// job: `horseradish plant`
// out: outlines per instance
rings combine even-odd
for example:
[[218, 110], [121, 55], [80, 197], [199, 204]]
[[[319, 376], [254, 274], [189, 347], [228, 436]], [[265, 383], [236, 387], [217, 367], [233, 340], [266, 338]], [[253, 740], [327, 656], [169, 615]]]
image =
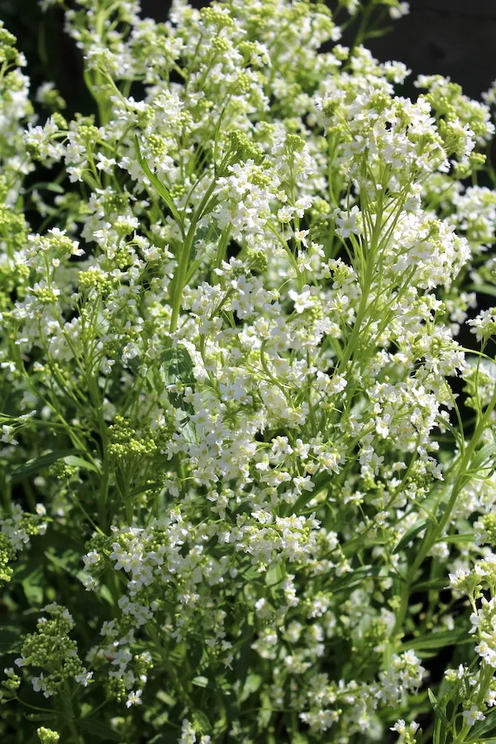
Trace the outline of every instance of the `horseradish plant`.
[[[341, 1], [334, 18], [324, 4], [285, 0], [224, 0], [199, 11], [176, 0], [167, 24], [141, 18], [134, 0], [78, 0], [65, 11], [66, 29], [83, 53], [85, 82], [95, 101], [95, 114], [65, 119], [58, 91], [48, 82], [32, 96], [12, 34], [0, 29], [1, 426], [2, 496], [1, 546], [3, 675], [2, 680], [2, 741], [80, 744], [87, 741], [276, 744], [387, 742], [455, 744], [489, 741], [496, 726], [496, 481], [494, 476], [496, 380], [490, 340], [496, 329], [495, 309], [476, 310], [476, 296], [493, 296], [496, 201], [484, 155], [493, 134], [490, 91], [485, 105], [466, 98], [456, 84], [439, 76], [420, 76], [416, 101], [398, 95], [409, 70], [400, 62], [378, 63], [360, 42], [376, 10], [398, 17], [409, 9], [398, 0]], [[337, 21], [347, 25], [355, 14], [361, 17], [356, 45], [345, 47]], [[475, 333], [473, 352], [456, 340], [463, 326]]]

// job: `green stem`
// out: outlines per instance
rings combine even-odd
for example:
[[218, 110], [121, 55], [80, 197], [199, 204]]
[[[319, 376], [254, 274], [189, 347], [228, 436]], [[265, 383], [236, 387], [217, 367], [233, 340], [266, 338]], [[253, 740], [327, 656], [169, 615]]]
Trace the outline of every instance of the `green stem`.
[[67, 681], [65, 681], [59, 699], [61, 706], [61, 711], [64, 726], [70, 731], [70, 737], [66, 744], [81, 744], [81, 740], [76, 727], [74, 713], [72, 704], [70, 687]]
[[182, 300], [182, 296], [186, 277], [193, 240], [194, 232], [190, 229], [186, 237], [173, 281], [173, 290], [172, 309], [169, 332], [174, 333], [177, 327]]
[[488, 422], [496, 404], [496, 386], [495, 386], [491, 400], [479, 422], [460, 462], [449, 500], [440, 520], [426, 535], [415, 560], [407, 573], [402, 594], [401, 604], [396, 618], [396, 622], [392, 634], [393, 641], [403, 624], [407, 612], [410, 589], [418, 571], [427, 555], [442, 533], [449, 520], [459, 495], [466, 483], [466, 474], [476, 448], [487, 426]]
[[337, 375], [343, 372], [355, 349], [357, 340], [362, 326], [362, 323], [368, 309], [367, 305], [372, 283], [372, 279], [374, 267], [374, 260], [378, 245], [382, 226], [382, 208], [378, 208], [376, 220], [371, 238], [370, 249], [366, 267], [363, 287], [360, 302], [352, 332], [345, 348], [337, 370]]
[[203, 217], [206, 212], [208, 203], [217, 183], [214, 179], [207, 190], [196, 212], [192, 217], [191, 224], [186, 235], [182, 250], [180, 256], [176, 272], [174, 276], [173, 283], [172, 311], [169, 332], [174, 333], [177, 328], [178, 321], [182, 300], [182, 296], [185, 284], [192, 246], [196, 232], [198, 221]]

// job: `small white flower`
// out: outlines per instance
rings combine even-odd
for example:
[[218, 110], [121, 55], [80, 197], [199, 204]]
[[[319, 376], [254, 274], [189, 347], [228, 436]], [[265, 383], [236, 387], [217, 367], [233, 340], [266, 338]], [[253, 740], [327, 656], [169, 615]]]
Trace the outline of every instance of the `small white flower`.
[[347, 238], [352, 234], [361, 235], [361, 216], [359, 208], [355, 204], [350, 211], [344, 211], [336, 210], [334, 214], [336, 221], [337, 228], [336, 229], [336, 234], [343, 238]]
[[87, 687], [89, 683], [93, 676], [93, 672], [89, 672], [85, 671], [75, 677], [75, 681], [81, 684], [85, 687]]
[[392, 19], [398, 19], [406, 15], [410, 12], [410, 6], [408, 2], [401, 2], [395, 7], [391, 7], [389, 10], [389, 14]]
[[129, 693], [126, 703], [126, 707], [129, 708], [133, 705], [137, 705], [142, 704], [141, 696], [142, 694], [142, 690], [136, 690], [138, 691], [133, 691]]
[[466, 724], [470, 726], [474, 725], [476, 721], [481, 721], [485, 719], [485, 717], [482, 712], [478, 709], [476, 705], [472, 705], [470, 709], [463, 712], [463, 716], [466, 720]]
[[98, 162], [96, 166], [98, 169], [110, 174], [113, 172], [113, 168], [116, 164], [116, 160], [112, 158], [108, 158], [101, 153], [97, 153], [97, 158]]

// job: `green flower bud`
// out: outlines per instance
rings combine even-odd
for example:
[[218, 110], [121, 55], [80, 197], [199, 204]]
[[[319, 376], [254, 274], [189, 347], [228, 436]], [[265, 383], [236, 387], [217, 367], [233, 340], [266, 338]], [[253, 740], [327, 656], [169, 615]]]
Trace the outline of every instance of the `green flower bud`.
[[41, 744], [54, 744], [60, 740], [60, 736], [57, 732], [47, 728], [43, 727], [39, 727], [37, 730], [37, 734]]

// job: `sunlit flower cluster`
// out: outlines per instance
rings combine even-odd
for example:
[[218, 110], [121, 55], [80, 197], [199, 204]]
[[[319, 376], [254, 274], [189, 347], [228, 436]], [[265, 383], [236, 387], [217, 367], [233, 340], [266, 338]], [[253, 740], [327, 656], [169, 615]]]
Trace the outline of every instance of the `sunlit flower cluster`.
[[[0, 694], [15, 716], [25, 686], [53, 704], [53, 716], [21, 741], [80, 743], [97, 734], [103, 740], [216, 744], [224, 741], [359, 744], [395, 735], [405, 744], [419, 743], [427, 698], [454, 742], [474, 741], [496, 698], [495, 420], [496, 390], [491, 344], [496, 331], [496, 308], [476, 305], [483, 293], [493, 294], [496, 191], [476, 182], [494, 131], [490, 109], [495, 91], [479, 104], [442, 76], [420, 76], [415, 101], [396, 94], [410, 72], [401, 62], [379, 63], [361, 42], [343, 47], [341, 24], [369, 9], [397, 19], [409, 10], [400, 0], [338, 1], [334, 15], [324, 3], [293, 0], [221, 0], [200, 11], [176, 0], [166, 24], [143, 18], [135, 0], [78, 0], [65, 10], [65, 28], [83, 54], [85, 81], [96, 105], [93, 114], [64, 118], [62, 98], [50, 82], [38, 89], [32, 106], [14, 39], [1, 27], [0, 115], [0, 335], [2, 461], [6, 475], [0, 538], [0, 578], [8, 583], [6, 606], [18, 625]], [[468, 653], [443, 675], [449, 693], [431, 676], [437, 652], [459, 644]], [[23, 179], [37, 169], [53, 177], [52, 189]], [[461, 342], [462, 330], [475, 342], [470, 354]], [[47, 14], [60, 2], [42, 0]]]

